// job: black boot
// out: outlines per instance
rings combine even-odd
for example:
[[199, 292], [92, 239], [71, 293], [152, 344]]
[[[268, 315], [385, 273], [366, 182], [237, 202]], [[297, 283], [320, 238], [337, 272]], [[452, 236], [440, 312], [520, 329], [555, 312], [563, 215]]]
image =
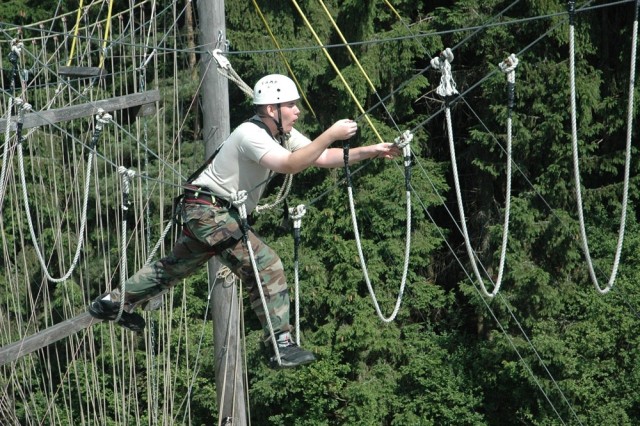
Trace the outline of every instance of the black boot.
[[274, 354], [270, 359], [270, 366], [273, 368], [291, 368], [311, 363], [316, 360], [315, 354], [300, 347], [292, 341], [288, 332], [285, 336], [280, 336], [278, 340], [278, 350], [280, 357], [280, 364], [278, 364], [277, 356]]
[[[120, 303], [104, 299], [104, 296], [100, 296], [91, 303], [88, 309], [89, 314], [95, 318], [105, 320], [114, 321], [117, 317], [120, 310]], [[146, 324], [144, 319], [140, 314], [123, 311], [121, 316], [117, 323], [121, 326], [135, 332], [139, 332], [144, 330]]]

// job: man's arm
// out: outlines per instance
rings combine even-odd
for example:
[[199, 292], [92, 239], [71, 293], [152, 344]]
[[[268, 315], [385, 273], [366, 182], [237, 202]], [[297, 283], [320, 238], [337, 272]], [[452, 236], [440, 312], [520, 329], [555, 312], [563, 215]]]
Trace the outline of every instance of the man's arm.
[[[349, 149], [349, 164], [353, 164], [363, 160], [374, 158], [386, 158], [390, 159], [395, 157], [401, 155], [401, 150], [395, 144], [389, 143], [381, 143]], [[344, 166], [343, 150], [339, 148], [329, 148], [322, 153], [314, 163], [315, 167], [334, 168]]]
[[314, 165], [332, 143], [338, 140], [345, 140], [354, 136], [357, 130], [357, 125], [354, 121], [345, 119], [337, 122], [306, 146], [293, 152], [280, 149], [271, 151], [264, 155], [260, 160], [261, 165], [277, 173], [294, 174]]

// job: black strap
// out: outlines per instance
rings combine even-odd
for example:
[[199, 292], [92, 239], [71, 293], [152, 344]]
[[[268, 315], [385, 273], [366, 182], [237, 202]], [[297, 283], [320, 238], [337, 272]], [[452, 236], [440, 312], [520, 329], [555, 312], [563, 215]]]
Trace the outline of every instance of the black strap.
[[210, 157], [194, 172], [190, 175], [186, 182], [188, 184], [192, 183], [213, 161], [221, 149], [224, 144], [224, 141], [223, 143], [218, 146], [218, 147]]
[[[211, 164], [221, 149], [224, 144], [224, 142], [218, 146], [218, 147], [210, 157], [194, 172], [190, 175], [186, 181], [187, 185], [191, 183]], [[261, 120], [254, 117], [251, 118], [244, 121], [246, 122], [250, 122], [256, 125], [266, 131], [269, 136], [272, 136], [271, 131], [267, 125]], [[282, 141], [279, 142], [282, 144]]]

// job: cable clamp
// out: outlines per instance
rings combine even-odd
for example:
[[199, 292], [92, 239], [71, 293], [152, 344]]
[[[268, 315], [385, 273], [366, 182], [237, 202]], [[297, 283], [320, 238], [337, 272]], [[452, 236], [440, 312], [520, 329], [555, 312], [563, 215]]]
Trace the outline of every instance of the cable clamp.
[[228, 59], [222, 54], [222, 50], [218, 49], [214, 49], [212, 52], [212, 55], [218, 64], [218, 67], [221, 68], [226, 69], [230, 69], [231, 65]]

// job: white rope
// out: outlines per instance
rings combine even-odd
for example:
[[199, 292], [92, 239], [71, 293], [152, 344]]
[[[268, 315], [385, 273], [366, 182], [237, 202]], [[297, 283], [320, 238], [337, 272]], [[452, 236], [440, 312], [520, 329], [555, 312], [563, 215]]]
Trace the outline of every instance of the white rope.
[[[500, 289], [503, 276], [510, 218], [511, 182], [512, 170], [512, 127], [511, 114], [509, 113], [507, 124], [507, 182], [505, 202], [505, 211], [498, 276], [492, 291], [488, 291], [477, 265], [475, 252], [472, 247], [466, 224], [466, 218], [462, 199], [453, 134], [451, 114], [448, 101], [445, 108], [445, 113], [453, 176], [459, 213], [460, 223], [469, 260], [475, 276], [480, 285], [481, 291], [486, 297], [492, 298], [496, 296]], [[438, 62], [438, 67], [443, 73], [441, 80], [441, 85], [438, 89], [438, 93], [445, 97], [450, 95], [445, 95], [441, 93], [449, 93], [444, 85], [455, 88], [455, 84], [451, 78], [451, 71], [450, 62], [454, 57], [447, 48], [449, 54], [441, 55], [438, 59], [445, 62], [444, 66]], [[517, 57], [513, 54], [500, 64], [500, 68], [507, 74], [507, 80], [510, 85], [515, 84], [515, 69], [518, 63]], [[444, 73], [448, 74], [446, 79]]]
[[[392, 322], [396, 317], [400, 308], [406, 284], [409, 262], [411, 242], [411, 193], [408, 187], [406, 191], [406, 219], [405, 254], [401, 282], [399, 292], [392, 312], [387, 318], [382, 312], [380, 307], [368, 273], [362, 247], [355, 209], [352, 185], [348, 185], [347, 190], [354, 234], [361, 267], [366, 284], [374, 305], [375, 310], [378, 316], [383, 322], [388, 323]], [[405, 131], [401, 136], [395, 139], [395, 144], [403, 150], [404, 159], [406, 168], [410, 165], [411, 152], [410, 145], [413, 135], [410, 131]]]
[[573, 19], [570, 20], [569, 32], [570, 54], [571, 123], [572, 137], [572, 147], [574, 171], [575, 188], [581, 240], [582, 246], [587, 264], [590, 277], [597, 291], [601, 294], [605, 294], [609, 292], [615, 283], [621, 255], [625, 232], [629, 182], [631, 149], [633, 114], [634, 96], [635, 68], [637, 49], [638, 23], [638, 2], [636, 2], [636, 12], [633, 27], [628, 106], [626, 147], [625, 154], [625, 165], [622, 202], [622, 208], [617, 245], [610, 277], [606, 286], [601, 287], [596, 276], [589, 248], [584, 217], [580, 178], [577, 129], [577, 117], [575, 75], [575, 40]]
[[9, 97], [8, 104], [6, 123], [4, 142], [2, 167], [0, 171], [0, 209], [2, 207], [6, 190], [6, 181], [8, 166], [10, 162], [10, 152], [9, 148], [11, 139], [10, 129], [11, 125], [11, 115], [13, 107], [13, 97]]
[[231, 64], [228, 60], [222, 53], [223, 53], [221, 49], [214, 49], [211, 53], [213, 57], [216, 61], [218, 65], [217, 69], [219, 73], [235, 83], [241, 90], [251, 98], [254, 97], [253, 90], [250, 86], [246, 84], [233, 68]]
[[283, 202], [287, 197], [290, 191], [292, 184], [293, 179], [293, 175], [287, 174], [281, 187], [276, 198], [273, 202], [262, 205], [258, 205], [254, 210], [255, 214], [259, 214], [264, 211], [269, 210], [274, 208]]
[[[294, 263], [294, 286], [295, 298], [294, 302], [295, 306], [295, 331], [296, 344], [300, 346], [300, 303], [299, 278], [299, 260], [296, 252]], [[289, 214], [293, 222], [294, 231], [298, 240], [299, 238], [302, 219], [306, 213], [306, 206], [301, 204], [293, 208], [289, 208]]]
[[23, 44], [15, 39], [13, 39], [11, 43], [11, 52], [10, 61], [12, 62], [11, 83], [11, 95], [8, 100], [7, 115], [5, 131], [5, 140], [3, 152], [3, 160], [2, 167], [0, 171], [0, 210], [3, 204], [6, 187], [6, 182], [8, 166], [10, 162], [10, 149], [9, 151], [11, 136], [10, 130], [11, 126], [11, 117], [14, 101], [15, 83], [14, 78], [17, 71], [17, 62], [22, 50]]
[[[84, 199], [80, 222], [80, 227], [76, 249], [74, 257], [68, 271], [59, 278], [52, 277], [49, 272], [43, 255], [39, 247], [30, 211], [24, 165], [23, 149], [21, 140], [18, 141], [18, 151], [19, 167], [25, 210], [30, 233], [37, 256], [47, 279], [52, 282], [58, 283], [67, 280], [73, 272], [79, 259], [83, 241], [84, 230], [86, 226], [87, 210], [91, 177], [93, 159], [95, 152], [95, 143], [105, 124], [111, 121], [111, 116], [101, 109], [96, 116], [97, 121], [94, 132], [91, 150], [88, 157], [87, 164], [87, 171], [84, 192]], [[25, 103], [21, 106], [19, 121], [23, 118], [24, 111], [32, 109], [29, 104]]]
[[455, 82], [454, 82], [451, 71], [451, 62], [453, 61], [454, 57], [453, 53], [450, 48], [446, 48], [439, 56], [433, 58], [430, 63], [433, 68], [441, 71], [442, 73], [440, 83], [436, 90], [439, 95], [443, 97], [447, 97], [452, 96], [458, 93]]
[[121, 249], [120, 272], [120, 291], [121, 293], [119, 310], [114, 322], [117, 322], [120, 320], [124, 311], [127, 273], [127, 218], [129, 206], [130, 181], [135, 177], [135, 171], [119, 166], [118, 171], [121, 176], [122, 184], [122, 192], [123, 196], [121, 208], [122, 212], [121, 231]]
[[[262, 283], [256, 261], [252, 246], [248, 238], [245, 233], [245, 240], [255, 277], [256, 285], [259, 291], [265, 317], [270, 333], [270, 337], [274, 348], [274, 352], [278, 365], [281, 366], [282, 364], [277, 342], [266, 301], [262, 287]], [[247, 219], [247, 213], [245, 203], [247, 199], [247, 191], [239, 191], [231, 194], [230, 198], [232, 203], [237, 209], [244, 226]], [[247, 231], [243, 228], [243, 234]]]

